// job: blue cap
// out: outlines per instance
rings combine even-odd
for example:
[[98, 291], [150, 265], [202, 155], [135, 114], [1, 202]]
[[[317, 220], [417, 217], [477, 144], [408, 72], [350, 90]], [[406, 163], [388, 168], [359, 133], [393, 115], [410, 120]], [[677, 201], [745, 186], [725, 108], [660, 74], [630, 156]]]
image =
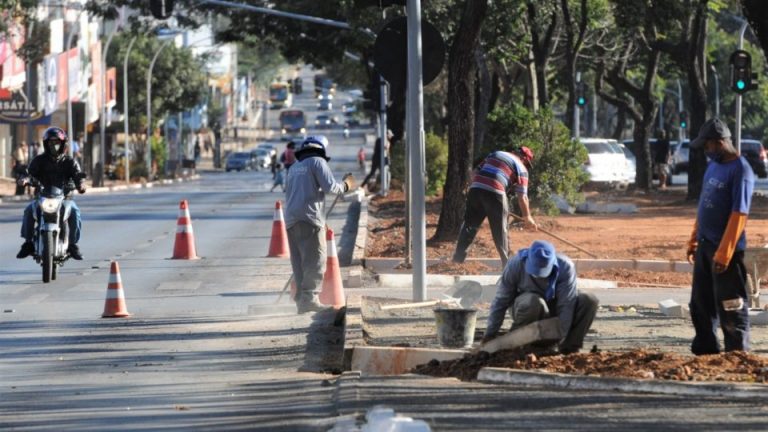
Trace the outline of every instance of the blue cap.
[[556, 261], [556, 254], [554, 246], [550, 243], [545, 241], [538, 240], [533, 242], [528, 251], [528, 256], [526, 260], [525, 267], [526, 272], [535, 277], [542, 278], [548, 277], [551, 273]]

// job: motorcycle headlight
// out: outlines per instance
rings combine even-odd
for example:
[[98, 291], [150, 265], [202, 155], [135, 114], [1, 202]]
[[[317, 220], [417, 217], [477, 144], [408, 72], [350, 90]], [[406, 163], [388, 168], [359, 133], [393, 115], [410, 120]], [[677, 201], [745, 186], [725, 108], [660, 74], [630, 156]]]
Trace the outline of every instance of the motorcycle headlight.
[[301, 128], [300, 131], [302, 134], [305, 133], [306, 133], [306, 129], [305, 128]]
[[44, 213], [54, 213], [57, 211], [58, 207], [58, 200], [52, 199], [47, 199], [47, 198], [42, 200], [40, 204], [41, 208]]

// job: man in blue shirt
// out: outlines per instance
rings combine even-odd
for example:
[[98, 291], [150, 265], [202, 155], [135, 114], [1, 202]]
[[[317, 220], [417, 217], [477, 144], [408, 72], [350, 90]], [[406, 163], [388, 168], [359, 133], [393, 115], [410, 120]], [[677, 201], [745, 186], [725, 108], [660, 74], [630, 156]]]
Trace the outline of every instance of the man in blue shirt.
[[559, 317], [563, 339], [559, 342], [559, 351], [564, 354], [579, 352], [582, 347], [585, 336], [591, 325], [598, 309], [598, 299], [591, 294], [578, 292], [576, 285], [576, 275], [573, 263], [566, 255], [556, 253], [553, 245], [545, 241], [534, 241], [530, 248], [520, 250], [506, 265], [491, 307], [483, 343], [496, 337], [503, 323], [508, 308], [513, 321], [513, 329], [550, 317]]
[[746, 284], [746, 269], [743, 261], [746, 238], [744, 230], [749, 212], [754, 184], [754, 175], [748, 163], [733, 146], [729, 129], [719, 118], [713, 118], [702, 125], [697, 138], [689, 144], [691, 149], [702, 149], [710, 160], [704, 175], [697, 216], [687, 249], [687, 260], [694, 265], [690, 309], [691, 316], [696, 334], [690, 348], [695, 355], [720, 353], [716, 332], [718, 322], [723, 332], [725, 351], [749, 350], [749, 323]]

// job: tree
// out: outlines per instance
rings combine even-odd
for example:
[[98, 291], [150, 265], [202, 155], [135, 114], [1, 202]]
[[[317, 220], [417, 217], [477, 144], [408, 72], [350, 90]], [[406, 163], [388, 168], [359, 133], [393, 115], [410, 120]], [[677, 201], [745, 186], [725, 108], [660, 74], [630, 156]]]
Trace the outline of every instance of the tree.
[[437, 229], [432, 240], [441, 241], [454, 240], [457, 236], [463, 219], [466, 197], [466, 189], [469, 183], [474, 137], [473, 133], [475, 121], [474, 109], [475, 105], [475, 62], [474, 55], [479, 39], [481, 28], [488, 9], [488, 0], [465, 0], [457, 33], [450, 47], [448, 63], [448, 99], [450, 103], [448, 109], [448, 135], [449, 147], [448, 166], [442, 206]]

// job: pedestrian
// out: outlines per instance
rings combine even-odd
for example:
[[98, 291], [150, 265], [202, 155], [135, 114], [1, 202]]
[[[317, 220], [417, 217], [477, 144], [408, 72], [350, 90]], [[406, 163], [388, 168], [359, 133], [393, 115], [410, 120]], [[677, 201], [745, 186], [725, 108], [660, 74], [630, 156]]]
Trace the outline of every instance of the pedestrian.
[[284, 171], [282, 168], [281, 164], [278, 163], [276, 166], [276, 173], [273, 184], [272, 189], [271, 187], [270, 192], [274, 191], [274, 189], [278, 186], [282, 187], [283, 192], [285, 191], [284, 180]]
[[669, 167], [669, 163], [671, 155], [670, 148], [670, 143], [667, 137], [666, 131], [662, 129], [658, 134], [658, 138], [655, 144], [654, 161], [654, 170], [659, 180], [659, 190], [666, 190], [667, 186], [667, 181], [670, 170]]
[[[14, 179], [18, 180], [26, 175], [28, 165], [29, 149], [25, 141], [21, 141], [20, 145], [16, 149], [13, 153], [13, 164], [11, 173]], [[25, 195], [27, 187], [17, 182], [15, 189], [15, 195]]]
[[194, 150], [194, 158], [196, 165], [200, 163], [201, 155], [201, 151], [200, 140], [198, 135], [195, 135], [195, 142], [193, 152]]
[[286, 148], [280, 157], [280, 161], [286, 169], [286, 173], [290, 168], [296, 161], [295, 152], [296, 143], [293, 141], [289, 141], [286, 146]]
[[270, 169], [274, 180], [276, 176], [276, 171], [278, 163], [277, 151], [276, 149], [272, 149], [270, 155]]
[[367, 176], [366, 176], [361, 184], [363, 186], [367, 186], [370, 179], [374, 178], [377, 172], [381, 167], [381, 157], [382, 151], [384, 151], [385, 157], [385, 165], [388, 165], [388, 160], [386, 157], [387, 152], [389, 148], [389, 141], [392, 138], [393, 134], [391, 130], [388, 130], [386, 137], [387, 138], [384, 149], [382, 149], [382, 143], [380, 138], [377, 138], [375, 142], [374, 147], [371, 164], [371, 168]]
[[361, 172], [365, 172], [365, 166], [366, 158], [365, 151], [364, 147], [360, 147], [358, 151], [357, 156], [359, 167]]
[[726, 124], [718, 118], [713, 118], [703, 124], [697, 138], [690, 143], [690, 149], [703, 149], [705, 154], [710, 160], [704, 174], [696, 219], [687, 249], [687, 260], [694, 265], [690, 306], [690, 312], [695, 332], [691, 347], [692, 353], [699, 355], [720, 353], [720, 345], [716, 335], [718, 323], [723, 331], [725, 351], [748, 351], [750, 327], [748, 312], [744, 251], [746, 247], [745, 227], [750, 208], [755, 179], [752, 169], [731, 142], [731, 134]]
[[508, 260], [508, 235], [507, 222], [509, 211], [507, 194], [515, 192], [526, 228], [537, 230], [537, 225], [531, 215], [527, 192], [529, 179], [528, 175], [534, 156], [532, 151], [524, 145], [511, 152], [503, 151], [495, 151], [486, 156], [476, 170], [468, 192], [464, 220], [460, 230], [453, 261], [461, 264], [466, 260], [467, 250], [473, 241], [481, 224], [487, 216], [495, 245], [504, 268]]
[[322, 283], [326, 262], [325, 194], [341, 195], [354, 187], [354, 179], [351, 174], [345, 175], [341, 182], [337, 182], [328, 164], [327, 150], [330, 143], [324, 135], [307, 136], [296, 151], [297, 162], [293, 165], [287, 176], [286, 189], [285, 221], [287, 230], [292, 270], [297, 289], [296, 296], [298, 314], [326, 309], [318, 300], [319, 289]]
[[578, 352], [583, 346], [584, 339], [596, 315], [598, 307], [598, 299], [592, 294], [579, 292], [577, 288], [575, 267], [570, 258], [562, 254], [556, 253], [554, 246], [549, 242], [538, 240], [533, 242], [529, 248], [520, 250], [505, 266], [491, 307], [483, 342], [487, 342], [496, 337], [508, 310], [513, 321], [512, 330], [534, 322], [552, 317], [559, 317], [561, 338], [558, 344], [559, 352], [565, 354]]

